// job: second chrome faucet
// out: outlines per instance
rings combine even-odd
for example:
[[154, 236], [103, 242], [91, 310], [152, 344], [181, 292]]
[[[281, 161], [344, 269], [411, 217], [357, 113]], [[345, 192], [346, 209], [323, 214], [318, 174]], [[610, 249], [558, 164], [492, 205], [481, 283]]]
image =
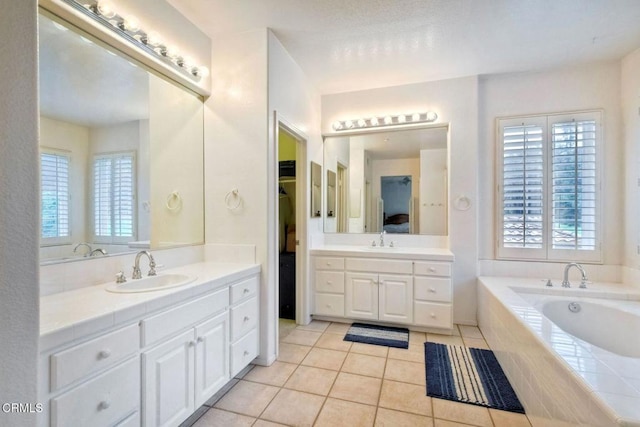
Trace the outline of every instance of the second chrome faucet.
[[140, 263], [140, 259], [142, 255], [146, 255], [149, 259], [149, 268], [148, 276], [156, 276], [156, 264], [154, 259], [152, 255], [149, 251], [144, 250], [137, 253], [135, 260], [134, 266], [133, 268], [132, 279], [140, 279], [142, 276], [139, 264]]

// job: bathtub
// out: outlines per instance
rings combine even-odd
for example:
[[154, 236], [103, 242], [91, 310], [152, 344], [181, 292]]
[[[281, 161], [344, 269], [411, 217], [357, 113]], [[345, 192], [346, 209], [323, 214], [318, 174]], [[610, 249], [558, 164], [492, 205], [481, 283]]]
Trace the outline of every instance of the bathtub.
[[479, 326], [508, 376], [534, 426], [573, 425], [613, 426], [640, 426], [640, 289], [617, 284], [594, 284], [588, 289], [565, 289], [558, 286], [549, 289], [539, 280], [527, 279], [480, 277], [478, 281], [478, 314]]

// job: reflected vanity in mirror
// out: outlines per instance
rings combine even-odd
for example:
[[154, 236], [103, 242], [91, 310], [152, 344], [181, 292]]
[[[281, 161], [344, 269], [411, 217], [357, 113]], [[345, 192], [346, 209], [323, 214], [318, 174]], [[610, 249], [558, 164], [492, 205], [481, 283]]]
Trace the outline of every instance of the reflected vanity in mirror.
[[311, 162], [311, 217], [321, 217], [322, 215], [321, 211], [322, 191], [322, 167], [318, 164], [314, 162]]
[[41, 10], [39, 20], [41, 203], [41, 263], [51, 263], [135, 251], [145, 248], [157, 249], [203, 243], [204, 238], [203, 137], [203, 101], [200, 96], [152, 72], [108, 46], [47, 12]]
[[[378, 233], [383, 232], [398, 234], [447, 235], [447, 217], [448, 193], [447, 168], [448, 156], [447, 152], [448, 126], [416, 127], [327, 136], [324, 140], [324, 164], [327, 171], [327, 182], [331, 173], [336, 177], [333, 187], [328, 181], [325, 194], [328, 211], [334, 211], [334, 216], [326, 215], [324, 222], [324, 232], [355, 233]], [[328, 206], [335, 201], [334, 210]]]

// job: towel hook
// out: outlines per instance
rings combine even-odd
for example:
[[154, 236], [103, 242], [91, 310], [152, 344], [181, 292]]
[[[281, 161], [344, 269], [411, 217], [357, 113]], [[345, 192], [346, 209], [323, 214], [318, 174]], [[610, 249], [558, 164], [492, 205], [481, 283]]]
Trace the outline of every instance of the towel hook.
[[[239, 190], [236, 188], [234, 188], [226, 194], [224, 201], [227, 208], [227, 209], [232, 210], [236, 210], [240, 205], [242, 200], [239, 194]], [[236, 199], [234, 204], [231, 204], [231, 201], [232, 197]]]
[[166, 202], [166, 208], [171, 211], [175, 211], [179, 210], [182, 205], [182, 198], [179, 192], [178, 191], [174, 191], [168, 195]]

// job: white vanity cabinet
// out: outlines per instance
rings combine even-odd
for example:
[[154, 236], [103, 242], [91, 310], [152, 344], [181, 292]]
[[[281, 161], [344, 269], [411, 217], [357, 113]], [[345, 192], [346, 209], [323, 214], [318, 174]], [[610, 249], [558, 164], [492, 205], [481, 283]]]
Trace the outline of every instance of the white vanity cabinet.
[[[327, 251], [327, 256], [320, 250], [312, 255], [315, 307], [314, 316], [329, 318], [342, 318], [367, 320], [417, 326], [442, 330], [452, 330], [451, 262], [404, 258], [385, 258], [382, 253], [365, 257], [356, 252], [347, 256], [337, 256], [336, 251]], [[454, 258], [450, 254], [442, 258]]]

